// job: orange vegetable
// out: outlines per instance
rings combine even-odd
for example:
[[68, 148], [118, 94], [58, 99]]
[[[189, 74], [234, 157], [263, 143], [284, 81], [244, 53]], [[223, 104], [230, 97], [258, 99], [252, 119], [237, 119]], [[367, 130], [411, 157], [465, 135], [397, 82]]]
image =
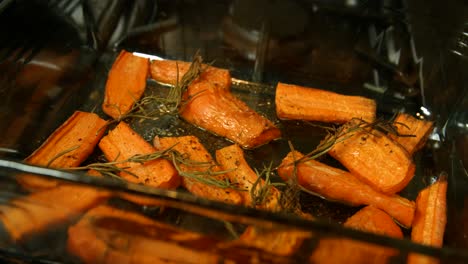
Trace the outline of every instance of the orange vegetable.
[[116, 59], [109, 73], [105, 88], [105, 95], [102, 107], [104, 112], [115, 119], [119, 119], [123, 115], [127, 113], [133, 106], [135, 102], [139, 100], [143, 94], [146, 86], [146, 80], [148, 75], [149, 65], [149, 59], [138, 57], [124, 50], [122, 50]]
[[[76, 111], [72, 116], [51, 134], [48, 138], [38, 149], [25, 159], [26, 163], [42, 166], [48, 166], [54, 168], [66, 168], [79, 166], [93, 151], [96, 145], [104, 134], [105, 130], [106, 121], [102, 119], [95, 114], [86, 112]], [[17, 179], [23, 187], [30, 189], [43, 189], [56, 187], [59, 183], [55, 180], [29, 175], [21, 175]]]
[[[233, 184], [234, 182], [238, 188], [242, 190], [240, 193], [243, 197], [244, 205], [248, 206], [252, 206], [253, 204], [251, 193], [253, 186], [258, 179], [257, 175], [250, 167], [244, 157], [244, 151], [237, 145], [235, 144], [216, 151], [216, 160], [220, 165], [222, 170], [230, 171], [225, 174]], [[278, 198], [279, 200], [280, 192], [273, 186], [268, 186], [268, 194], [262, 204], [257, 204], [257, 208], [275, 211], [279, 209]], [[256, 191], [260, 190], [262, 187], [265, 188], [265, 182], [262, 178], [258, 183], [255, 190]]]
[[[386, 195], [375, 190], [366, 184], [360, 181], [352, 174], [329, 166], [314, 160], [310, 160], [305, 162], [301, 162], [296, 165], [298, 184], [304, 188], [323, 197], [331, 200], [344, 202], [353, 205], [372, 205], [384, 211], [390, 215], [405, 227], [410, 227], [413, 219], [415, 207], [413, 202], [396, 195]], [[290, 152], [283, 160], [278, 170], [280, 177], [286, 180], [294, 176], [294, 160], [300, 159], [303, 155], [298, 152]]]
[[424, 146], [430, 133], [431, 133], [433, 126], [433, 122], [419, 119], [415, 118], [412, 116], [404, 113], [400, 113], [394, 120], [394, 124], [396, 127], [399, 134], [404, 135], [413, 135], [414, 137], [399, 136], [391, 134], [390, 138], [402, 145], [411, 155], [420, 149]]
[[[197, 79], [192, 82], [183, 96], [184, 103], [179, 110], [181, 117], [190, 123], [233, 141], [244, 148], [253, 148], [267, 143], [272, 140], [279, 138], [281, 134], [280, 130], [270, 121], [253, 110], [235, 96], [229, 91], [230, 83], [230, 77], [229, 72], [210, 68]], [[176, 78], [177, 68], [175, 62], [154, 62], [152, 65], [152, 77], [156, 80], [174, 83]], [[173, 81], [167, 78], [173, 76]], [[181, 76], [182, 72], [178, 74]]]
[[55, 188], [41, 191], [22, 197], [14, 199], [5, 204], [0, 205], [0, 220], [10, 236], [11, 239], [16, 242], [27, 239], [31, 235], [40, 233], [52, 227], [70, 222], [88, 209], [102, 202], [110, 196], [107, 192], [85, 186], [73, 185], [61, 185]]
[[[126, 162], [117, 164], [118, 167], [122, 168], [131, 173], [121, 172], [119, 175], [127, 181], [135, 183], [141, 183], [150, 186], [169, 189], [177, 188], [180, 183], [180, 178], [176, 170], [173, 166], [171, 162], [162, 158], [158, 158], [144, 163]], [[151, 144], [147, 142], [125, 123], [121, 121], [113, 130], [109, 131], [107, 136], [103, 137], [99, 144], [99, 146], [109, 161], [124, 161], [138, 154], [150, 154], [157, 151]]]
[[370, 130], [366, 129], [365, 131], [358, 131], [349, 138], [334, 145], [329, 154], [345, 166], [354, 175], [364, 182], [383, 193], [394, 194], [404, 189], [413, 177], [415, 172], [415, 166], [411, 158], [405, 149], [388, 137], [376, 130]]
[[395, 224], [393, 220], [388, 214], [374, 206], [370, 205], [360, 210], [352, 216], [348, 218], [344, 224], [344, 226], [354, 229], [388, 236], [398, 238], [403, 238], [403, 234], [399, 226]]
[[[185, 172], [201, 172], [206, 171], [211, 168], [212, 171], [219, 171], [219, 167], [216, 166], [210, 154], [201, 143], [197, 137], [193, 136], [183, 136], [181, 137], [169, 137], [161, 138], [155, 137], [154, 144], [158, 150], [164, 150], [171, 147], [192, 162], [199, 163], [204, 163], [204, 166], [185, 164], [180, 164], [180, 169]], [[242, 198], [238, 191], [228, 188], [224, 189], [213, 185], [206, 184], [188, 177], [182, 177], [182, 185], [190, 192], [195, 195], [209, 199], [235, 204], [242, 204]], [[200, 176], [203, 177], [213, 177], [219, 180], [223, 180], [226, 179], [226, 175], [209, 176]]]
[[[435, 247], [442, 247], [445, 228], [447, 220], [446, 210], [447, 181], [445, 177], [439, 180], [419, 193], [416, 200], [416, 209], [412, 232], [411, 233], [411, 240], [417, 243]], [[409, 256], [408, 263], [437, 263], [436, 259], [416, 254], [410, 254]]]
[[312, 88], [304, 87], [282, 83], [278, 83], [276, 89], [276, 95], [275, 100], [277, 116], [282, 119], [293, 119], [339, 123], [345, 123], [354, 118], [360, 118], [366, 121], [371, 122], [375, 120], [376, 112], [376, 104], [374, 100], [358, 96], [351, 96], [343, 95], [328, 91]]

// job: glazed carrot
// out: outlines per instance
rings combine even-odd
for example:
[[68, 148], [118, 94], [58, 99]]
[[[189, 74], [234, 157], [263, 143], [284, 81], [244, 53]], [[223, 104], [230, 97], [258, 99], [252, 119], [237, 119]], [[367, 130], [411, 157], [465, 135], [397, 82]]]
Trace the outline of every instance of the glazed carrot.
[[[251, 192], [253, 186], [258, 179], [257, 175], [251, 168], [245, 159], [243, 150], [236, 144], [220, 149], [216, 151], [216, 159], [222, 170], [230, 171], [225, 173], [232, 183], [235, 183], [238, 188], [241, 189], [240, 194], [242, 195], [245, 206], [253, 206], [253, 202]], [[274, 186], [268, 186], [268, 193], [262, 203], [256, 205], [257, 208], [274, 211], [279, 209], [278, 201], [280, 193]], [[255, 190], [257, 191], [265, 187], [265, 182], [262, 178], [258, 183]]]
[[[190, 123], [237, 143], [244, 148], [253, 148], [267, 143], [272, 140], [279, 138], [281, 134], [280, 130], [270, 121], [247, 106], [244, 102], [240, 100], [229, 91], [230, 83], [230, 76], [228, 71], [214, 69], [206, 71], [189, 85], [187, 90], [183, 95], [183, 99], [184, 103], [179, 110], [181, 117]], [[152, 66], [152, 77], [158, 81], [163, 81], [171, 83], [175, 82], [177, 70], [175, 63], [169, 63], [155, 62]], [[172, 81], [167, 79], [171, 76], [174, 78]]]
[[[150, 154], [157, 151], [151, 144], [147, 142], [125, 123], [121, 121], [113, 130], [109, 131], [107, 136], [103, 137], [99, 144], [101, 150], [109, 161], [124, 161], [138, 154]], [[116, 165], [122, 168], [126, 168], [129, 173], [122, 171], [119, 175], [126, 180], [130, 182], [143, 184], [154, 187], [170, 189], [177, 188], [180, 183], [180, 178], [172, 164], [167, 160], [161, 158], [149, 161], [142, 164], [140, 163], [125, 162]]]
[[354, 118], [359, 118], [371, 122], [375, 120], [376, 112], [376, 104], [374, 100], [358, 96], [351, 96], [343, 95], [328, 91], [312, 88], [304, 87], [282, 83], [278, 83], [276, 89], [275, 103], [277, 116], [282, 119], [289, 119], [341, 123], [345, 123]]
[[358, 131], [350, 137], [345, 140], [335, 144], [329, 152], [330, 155], [339, 161], [354, 175], [367, 184], [379, 191], [389, 194], [394, 194], [404, 189], [413, 177], [415, 172], [415, 166], [407, 151], [384, 134], [376, 130], [366, 130], [364, 131]]
[[[411, 236], [411, 240], [418, 243], [435, 247], [442, 247], [445, 228], [447, 220], [446, 212], [447, 208], [446, 202], [447, 188], [447, 182], [446, 178], [441, 178], [430, 186], [421, 191], [418, 195], [416, 201], [416, 209]], [[408, 263], [437, 263], [437, 261], [433, 258], [416, 254], [410, 254], [408, 261]]]
[[[139, 214], [106, 206], [100, 206], [91, 210], [76, 224], [68, 229], [67, 249], [73, 255], [78, 257], [85, 263], [202, 263], [220, 263], [221, 259], [217, 254], [204, 252], [203, 246], [210, 250], [217, 241], [208, 239], [199, 234], [179, 229], [169, 225], [155, 221]], [[200, 249], [194, 251], [191, 246]]]
[[370, 205], [360, 210], [356, 213], [347, 219], [343, 226], [359, 230], [388, 236], [398, 238], [403, 238], [403, 234], [399, 226], [395, 224], [393, 220], [388, 214], [374, 206]]
[[[52, 133], [49, 137], [38, 149], [25, 159], [25, 163], [56, 168], [66, 168], [79, 166], [93, 151], [96, 145], [104, 134], [106, 122], [95, 114], [86, 112], [76, 111], [71, 117]], [[57, 186], [58, 182], [51, 179], [29, 175], [23, 175], [17, 178], [21, 185], [29, 189], [42, 189], [51, 188]]]
[[[301, 162], [296, 165], [298, 184], [308, 190], [321, 196], [331, 200], [344, 202], [353, 205], [372, 205], [384, 211], [390, 215], [402, 225], [406, 227], [410, 227], [413, 219], [415, 207], [413, 202], [396, 195], [386, 195], [375, 190], [366, 184], [360, 181], [352, 174], [329, 166], [314, 160]], [[298, 152], [290, 152], [283, 160], [278, 170], [279, 176], [285, 180], [294, 176], [294, 168], [293, 161], [300, 159], [303, 155]]]
[[109, 73], [105, 88], [105, 95], [102, 107], [104, 112], [115, 119], [119, 119], [123, 115], [127, 113], [133, 106], [135, 102], [139, 100], [143, 94], [146, 86], [146, 80], [148, 75], [149, 65], [149, 59], [138, 57], [124, 50], [122, 50], [116, 59]]
[[0, 220], [10, 236], [11, 239], [16, 242], [27, 239], [31, 235], [38, 234], [50, 228], [73, 220], [82, 213], [88, 209], [95, 206], [109, 197], [109, 193], [97, 189], [84, 186], [74, 185], [61, 185], [55, 188], [41, 191], [22, 197], [14, 199], [6, 204], [0, 205]]
[[[219, 171], [219, 167], [216, 166], [210, 154], [201, 143], [197, 137], [193, 136], [183, 136], [181, 137], [169, 137], [161, 138], [155, 137], [154, 142], [155, 147], [159, 150], [164, 150], [173, 147], [173, 149], [183, 155], [192, 162], [196, 162], [205, 164], [204, 166], [200, 166], [187, 164], [181, 164], [180, 169], [184, 172], [196, 172], [205, 171], [210, 168], [213, 171]], [[188, 177], [182, 177], [182, 185], [190, 192], [195, 195], [206, 198], [234, 204], [242, 204], [242, 196], [235, 190], [228, 188], [224, 189], [213, 185], [206, 184]], [[204, 177], [213, 177], [219, 180], [223, 180], [226, 179], [226, 175], [219, 175], [215, 176], [201, 176]]]
[[413, 137], [399, 136], [392, 134], [388, 136], [404, 147], [408, 152], [411, 155], [423, 147], [426, 142], [428, 137], [432, 130], [433, 126], [433, 122], [419, 119], [415, 118], [409, 114], [401, 113], [394, 119], [394, 124], [396, 127], [399, 134], [404, 135], [413, 135]]

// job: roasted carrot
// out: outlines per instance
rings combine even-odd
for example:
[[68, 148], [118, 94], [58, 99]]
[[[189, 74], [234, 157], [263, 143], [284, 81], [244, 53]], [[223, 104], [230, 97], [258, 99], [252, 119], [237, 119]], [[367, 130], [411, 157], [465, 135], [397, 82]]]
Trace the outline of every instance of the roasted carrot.
[[[78, 257], [85, 263], [202, 263], [220, 263], [221, 259], [217, 254], [208, 252], [217, 241], [208, 239], [199, 234], [187, 231], [162, 223], [158, 222], [136, 213], [114, 208], [107, 206], [100, 206], [91, 210], [76, 224], [68, 229], [68, 235], [67, 248], [70, 253]], [[198, 250], [192, 249], [192, 247], [200, 249]], [[203, 250], [204, 246], [208, 250]]]
[[[180, 178], [177, 173], [171, 162], [162, 158], [158, 158], [144, 163], [124, 162], [116, 165], [127, 170], [122, 172], [118, 175], [130, 182], [143, 184], [154, 187], [171, 189], [179, 186], [180, 182]], [[109, 161], [124, 161], [138, 154], [150, 154], [157, 151], [151, 144], [147, 142], [127, 125], [125, 122], [120, 122], [113, 130], [109, 131], [107, 135], [99, 142], [99, 147]]]
[[[299, 185], [308, 190], [321, 196], [331, 200], [344, 202], [353, 205], [372, 205], [384, 211], [390, 215], [402, 225], [406, 227], [410, 227], [413, 219], [415, 207], [413, 202], [396, 195], [386, 195], [375, 190], [366, 184], [360, 181], [352, 174], [336, 168], [334, 168], [314, 160], [302, 161], [296, 164], [296, 175]], [[303, 155], [298, 152], [290, 152], [283, 160], [278, 170], [280, 177], [286, 180], [294, 176], [294, 161], [300, 159]]]
[[430, 133], [431, 133], [433, 126], [433, 122], [424, 120], [418, 119], [408, 114], [404, 113], [399, 113], [394, 121], [398, 133], [402, 136], [391, 134], [390, 138], [402, 145], [408, 152], [411, 155], [420, 149], [424, 146]]
[[[446, 210], [447, 181], [445, 177], [444, 177], [421, 191], [418, 195], [416, 201], [416, 209], [411, 236], [411, 240], [417, 243], [435, 247], [442, 247], [445, 228], [447, 220]], [[433, 258], [416, 254], [410, 254], [409, 256], [408, 263], [437, 263], [438, 261]]]
[[115, 119], [118, 119], [125, 114], [133, 107], [134, 103], [140, 99], [144, 92], [149, 69], [149, 59], [138, 57], [124, 50], [122, 50], [116, 59], [109, 73], [105, 88], [105, 95], [102, 107], [104, 112]]
[[[42, 166], [46, 166], [54, 168], [64, 168], [75, 167], [81, 164], [93, 151], [96, 145], [104, 134], [106, 122], [95, 114], [86, 112], [76, 111], [71, 117], [52, 133], [46, 141], [35, 151], [31, 155], [25, 159], [26, 163]], [[43, 189], [52, 188], [58, 185], [57, 181], [31, 175], [22, 175], [17, 178], [21, 185], [28, 189]]]
[[[230, 85], [230, 76], [228, 71], [212, 69], [204, 72], [199, 78], [195, 80], [188, 86], [187, 90], [183, 95], [183, 103], [179, 111], [181, 117], [190, 123], [233, 141], [244, 148], [253, 148], [267, 143], [272, 140], [279, 138], [281, 134], [280, 130], [270, 121], [250, 108], [246, 104], [231, 93], [229, 89]], [[177, 68], [175, 63], [169, 63], [155, 62], [152, 66], [152, 77], [156, 80], [174, 83], [176, 78]], [[170, 76], [175, 80], [168, 80]]]
[[[260, 209], [264, 209], [274, 211], [279, 210], [279, 206], [278, 202], [280, 191], [273, 186], [266, 186], [264, 179], [258, 179], [258, 175], [254, 172], [245, 159], [243, 150], [236, 144], [233, 145], [220, 149], [216, 151], [216, 159], [222, 170], [228, 171], [226, 174], [230, 181], [235, 184], [241, 190], [240, 193], [242, 195], [245, 206], [254, 206]], [[258, 192], [261, 188], [268, 188], [264, 197], [261, 197], [263, 201], [253, 201], [251, 191], [257, 181], [257, 184], [254, 191]]]
[[288, 84], [278, 83], [276, 89], [275, 103], [277, 116], [282, 119], [289, 119], [341, 123], [345, 123], [354, 118], [359, 118], [369, 122], [374, 121], [376, 114], [376, 104], [374, 100], [359, 96], [351, 96], [343, 95], [328, 91]]
[[[387, 263], [389, 258], [398, 253], [393, 249], [355, 240], [335, 238], [325, 238], [320, 240], [319, 244], [310, 258], [311, 263]], [[354, 229], [377, 234], [385, 235], [396, 238], [404, 238], [400, 228], [395, 224], [390, 216], [381, 210], [373, 206], [366, 206], [345, 221], [344, 226]]]
[[354, 175], [367, 184], [379, 191], [389, 194], [394, 194], [404, 189], [413, 177], [415, 172], [415, 166], [407, 151], [384, 134], [374, 129], [368, 129], [366, 128], [353, 134], [348, 138], [335, 144], [329, 152], [330, 155], [339, 161]]
[[88, 209], [95, 206], [109, 197], [109, 193], [98, 189], [84, 186], [74, 185], [61, 185], [55, 188], [36, 192], [26, 196], [14, 199], [6, 204], [0, 205], [0, 220], [10, 236], [11, 240], [15, 242], [26, 240], [29, 236], [40, 233], [50, 228], [73, 220]]
[[[173, 147], [173, 149], [186, 157], [189, 161], [189, 163], [199, 163], [197, 164], [181, 164], [180, 169], [184, 172], [188, 173], [193, 172], [202, 172], [210, 169], [213, 171], [220, 171], [219, 167], [215, 165], [214, 161], [209, 153], [201, 143], [197, 137], [193, 136], [183, 136], [181, 137], [169, 137], [161, 138], [155, 137], [154, 142], [155, 147], [159, 150], [164, 150]], [[220, 188], [220, 187], [203, 183], [195, 179], [187, 177], [182, 177], [182, 185], [190, 192], [195, 195], [206, 198], [234, 204], [242, 204], [242, 198], [238, 191], [230, 188]], [[218, 180], [225, 180], [227, 175], [208, 176], [210, 175], [203, 175], [200, 177], [213, 177]]]

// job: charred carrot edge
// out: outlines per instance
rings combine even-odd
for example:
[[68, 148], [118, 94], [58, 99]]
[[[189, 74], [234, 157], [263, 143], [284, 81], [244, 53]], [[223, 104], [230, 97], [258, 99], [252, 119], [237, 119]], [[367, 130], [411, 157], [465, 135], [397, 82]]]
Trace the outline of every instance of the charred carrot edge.
[[[181, 137], [167, 137], [161, 138], [155, 137], [154, 144], [158, 150], [164, 150], [173, 147], [173, 149], [186, 157], [191, 161], [198, 162], [213, 163], [212, 170], [215, 171], [220, 169], [216, 166], [211, 156], [204, 146], [201, 143], [197, 137], [193, 136], [183, 136]], [[206, 198], [234, 204], [242, 204], [242, 198], [238, 191], [229, 188], [225, 189], [212, 185], [208, 185], [187, 177], [182, 177], [182, 186], [194, 195]], [[206, 167], [193, 166], [181, 164], [180, 169], [185, 172], [204, 171], [208, 168]], [[226, 175], [218, 175], [217, 179], [224, 179]]]
[[42, 232], [49, 228], [71, 221], [88, 209], [104, 201], [109, 197], [109, 193], [107, 192], [84, 186], [66, 185], [62, 185], [55, 188], [34, 193], [20, 198], [14, 199], [8, 203], [0, 206], [0, 220], [14, 242], [25, 240], [32, 235]]
[[391, 194], [397, 193], [406, 187], [413, 177], [415, 172], [415, 165], [406, 150], [382, 133], [375, 130], [357, 132], [350, 137], [334, 145], [329, 152], [330, 155], [339, 161], [354, 175], [364, 182], [376, 189], [384, 193]]
[[[99, 147], [109, 161], [124, 161], [138, 154], [150, 154], [157, 151], [151, 144], [147, 142], [124, 122], [120, 122], [113, 130], [109, 131], [107, 135], [100, 140]], [[130, 182], [143, 184], [154, 187], [170, 189], [179, 187], [180, 182], [180, 178], [172, 163], [164, 159], [161, 158], [143, 163], [133, 163], [127, 162], [116, 165], [125, 169], [130, 173], [122, 172], [118, 175]]]
[[[238, 144], [244, 148], [254, 148], [267, 143], [281, 136], [281, 132], [272, 122], [256, 112], [231, 93], [229, 89], [231, 82], [231, 77], [227, 70], [218, 69], [210, 67], [189, 85], [186, 92], [183, 95], [184, 102], [179, 110], [180, 116], [188, 122], [215, 134], [226, 138]], [[152, 63], [152, 77], [158, 81], [173, 83], [176, 81], [177, 71], [176, 63], [172, 61], [160, 61]], [[179, 79], [182, 73], [179, 68]]]
[[149, 59], [138, 57], [124, 50], [122, 50], [116, 59], [109, 73], [105, 88], [105, 96], [102, 108], [105, 113], [117, 120], [131, 109], [135, 102], [139, 100], [143, 94], [146, 86], [146, 81], [149, 69]]
[[402, 135], [413, 135], [411, 136], [400, 136], [392, 134], [388, 136], [397, 142], [405, 148], [411, 156], [413, 154], [424, 146], [432, 130], [433, 126], [433, 122], [424, 120], [418, 119], [408, 114], [404, 113], [400, 113], [394, 120], [394, 124], [397, 128], [397, 132]]
[[[240, 193], [242, 195], [245, 206], [252, 206], [252, 200], [251, 191], [254, 185], [258, 180], [258, 175], [254, 172], [245, 159], [243, 150], [236, 144], [215, 151], [216, 153], [216, 160], [220, 165], [222, 170], [230, 171], [225, 174], [230, 180], [230, 181], [236, 184], [238, 188], [242, 190]], [[273, 186], [269, 186], [268, 195], [263, 203], [256, 206], [257, 208], [274, 211], [279, 209], [278, 199], [280, 194], [278, 189]], [[256, 187], [256, 191], [265, 186], [265, 181], [261, 178]]]
[[374, 206], [370, 205], [360, 210], [346, 220], [344, 226], [355, 229], [388, 236], [398, 238], [403, 238], [403, 234], [400, 228], [393, 220], [388, 214]]
[[[415, 207], [413, 202], [396, 195], [388, 195], [378, 192], [368, 185], [360, 181], [352, 174], [329, 166], [314, 160], [310, 160], [305, 162], [299, 162], [296, 166], [296, 175], [299, 185], [311, 192], [319, 195], [330, 200], [339, 201], [352, 205], [372, 205], [386, 212], [401, 224], [406, 227], [410, 227], [413, 220]], [[299, 159], [304, 156], [296, 151], [288, 154], [283, 160], [281, 164], [278, 168], [278, 173], [280, 177], [286, 180], [294, 176], [294, 161]]]
[[351, 96], [343, 95], [328, 91], [312, 88], [304, 87], [282, 83], [278, 83], [276, 89], [275, 103], [277, 116], [281, 119], [289, 119], [341, 123], [345, 123], [354, 118], [360, 118], [366, 121], [371, 122], [375, 120], [376, 114], [376, 104], [374, 100], [358, 96]]
[[[105, 127], [106, 121], [102, 119], [95, 114], [86, 112], [76, 111], [60, 127], [55, 130], [41, 146], [28, 157], [24, 160], [27, 163], [42, 166], [47, 166], [55, 168], [66, 168], [79, 166], [94, 150], [95, 147], [105, 132]], [[58, 185], [57, 181], [31, 175], [23, 175], [18, 177], [19, 183], [25, 188], [34, 190], [52, 188]]]

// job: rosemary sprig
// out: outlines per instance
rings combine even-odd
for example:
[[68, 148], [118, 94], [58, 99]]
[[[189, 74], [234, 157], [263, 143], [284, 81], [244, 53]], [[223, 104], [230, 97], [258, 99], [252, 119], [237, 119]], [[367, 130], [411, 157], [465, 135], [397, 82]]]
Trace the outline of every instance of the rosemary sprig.
[[[286, 183], [286, 187], [283, 190], [280, 197], [279, 201], [280, 207], [283, 211], [291, 213], [295, 213], [302, 212], [301, 208], [300, 199], [300, 193], [301, 189], [298, 183], [297, 174], [297, 162], [293, 162], [293, 174], [291, 178], [290, 177]], [[290, 141], [287, 141], [293, 156], [293, 160], [296, 160], [296, 157], [294, 155], [295, 151], [294, 147]]]
[[81, 146], [79, 145], [75, 145], [70, 148], [60, 152], [54, 156], [54, 157], [50, 159], [46, 165], [46, 167], [49, 167], [54, 161], [63, 156], [79, 148]]
[[[266, 203], [271, 194], [271, 188], [277, 186], [281, 186], [285, 183], [275, 183], [271, 182], [270, 177], [272, 170], [272, 161], [268, 166], [264, 166], [264, 168], [259, 172], [255, 167], [255, 172], [257, 175], [257, 179], [253, 184], [250, 190], [250, 194], [252, 202], [252, 208]], [[262, 183], [262, 178], [265, 178], [264, 182]]]

